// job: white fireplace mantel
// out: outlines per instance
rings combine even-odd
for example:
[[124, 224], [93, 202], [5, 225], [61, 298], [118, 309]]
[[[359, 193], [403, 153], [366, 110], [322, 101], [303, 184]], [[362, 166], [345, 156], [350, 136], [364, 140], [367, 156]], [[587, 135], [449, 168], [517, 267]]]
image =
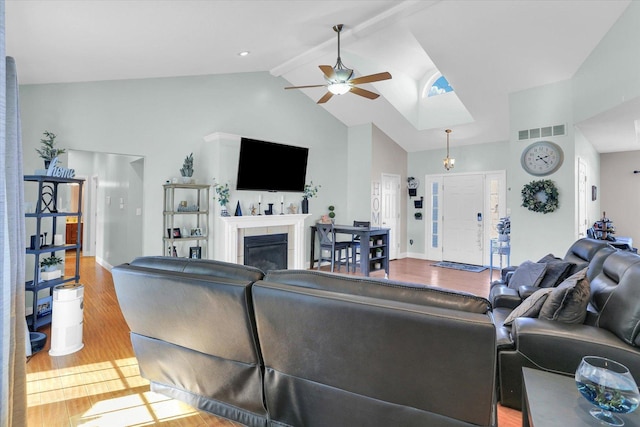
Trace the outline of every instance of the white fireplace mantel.
[[238, 263], [238, 230], [250, 228], [273, 227], [288, 226], [289, 240], [293, 246], [293, 256], [290, 263], [289, 268], [294, 269], [304, 269], [305, 241], [305, 220], [311, 214], [286, 214], [284, 215], [231, 216], [229, 217], [217, 217], [222, 221], [224, 246], [223, 253], [223, 260], [229, 262]]

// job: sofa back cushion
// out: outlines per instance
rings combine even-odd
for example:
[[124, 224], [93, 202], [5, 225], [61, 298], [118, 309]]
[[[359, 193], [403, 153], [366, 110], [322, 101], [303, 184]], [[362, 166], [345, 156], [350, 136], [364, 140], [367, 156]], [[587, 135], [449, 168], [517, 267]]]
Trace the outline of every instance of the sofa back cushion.
[[256, 321], [265, 368], [265, 398], [273, 425], [302, 426], [363, 426], [367, 425], [432, 426], [492, 425], [495, 407], [496, 343], [495, 329], [489, 315], [461, 311], [308, 287], [260, 280], [252, 288]]
[[431, 286], [373, 278], [367, 278], [306, 270], [272, 270], [266, 273], [264, 280], [309, 288], [326, 290], [348, 294], [374, 297], [394, 301], [459, 310], [484, 314], [490, 310], [491, 304], [487, 299], [468, 293], [447, 290]]
[[573, 274], [588, 266], [589, 263], [594, 256], [601, 248], [610, 246], [606, 240], [602, 240], [587, 238], [582, 238], [573, 243], [565, 255], [564, 260], [575, 264], [569, 274]]
[[592, 303], [597, 304], [601, 307], [596, 325], [612, 332], [625, 342], [636, 347], [640, 346], [640, 256], [634, 253], [626, 251], [619, 251], [605, 259], [603, 273], [607, 276], [596, 284], [596, 289], [591, 292], [597, 294], [592, 299]]
[[158, 270], [181, 272], [220, 278], [225, 278], [237, 280], [254, 282], [263, 278], [264, 274], [260, 269], [250, 266], [213, 260], [157, 256], [148, 256], [144, 257], [138, 257], [129, 264], [133, 266], [152, 268]]

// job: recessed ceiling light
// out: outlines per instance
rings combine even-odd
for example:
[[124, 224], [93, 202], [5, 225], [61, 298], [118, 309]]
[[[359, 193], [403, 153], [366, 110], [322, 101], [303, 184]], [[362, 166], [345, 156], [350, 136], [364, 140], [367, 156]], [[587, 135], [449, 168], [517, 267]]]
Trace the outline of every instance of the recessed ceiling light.
[[241, 51], [243, 52], [239, 52], [238, 55], [242, 57], [249, 55], [250, 52], [248, 51]]

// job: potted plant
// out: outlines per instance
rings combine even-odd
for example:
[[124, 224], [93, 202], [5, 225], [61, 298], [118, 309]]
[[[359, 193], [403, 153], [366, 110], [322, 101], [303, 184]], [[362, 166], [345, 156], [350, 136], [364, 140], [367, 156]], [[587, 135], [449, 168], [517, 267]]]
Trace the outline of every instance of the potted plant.
[[66, 152], [66, 149], [58, 148], [55, 147], [56, 142], [55, 140], [56, 136], [53, 132], [45, 131], [43, 134], [46, 138], [41, 139], [42, 148], [36, 148], [36, 151], [44, 161], [45, 167], [47, 170], [51, 161], [57, 156]]
[[62, 258], [56, 256], [52, 252], [51, 256], [43, 258], [40, 263], [41, 271], [40, 276], [42, 280], [50, 280], [61, 277], [61, 270], [57, 267], [63, 263]]
[[304, 214], [308, 213], [308, 199], [316, 196], [318, 191], [321, 186], [319, 185], [313, 185], [313, 181], [310, 181], [310, 183], [305, 185], [303, 191], [302, 209], [302, 213]]
[[332, 205], [331, 204], [328, 208], [329, 212], [328, 215], [329, 217], [331, 222], [334, 222], [335, 214], [335, 207]]
[[[230, 191], [228, 183], [224, 184], [225, 185], [220, 184], [216, 184], [214, 179], [214, 188], [216, 193], [218, 197], [218, 202], [221, 207], [221, 216], [229, 216], [226, 205], [229, 203], [230, 197]], [[215, 195], [214, 198], [215, 201]]]
[[63, 264], [63, 260], [59, 257], [58, 257], [53, 254], [52, 253], [50, 257], [43, 258], [40, 263], [40, 265], [42, 269], [42, 271], [51, 271], [55, 270], [57, 265]]
[[183, 166], [180, 170], [183, 180], [184, 183], [189, 183], [191, 182], [191, 178], [193, 174], [193, 153], [190, 154], [190, 155], [186, 157], [184, 161]]

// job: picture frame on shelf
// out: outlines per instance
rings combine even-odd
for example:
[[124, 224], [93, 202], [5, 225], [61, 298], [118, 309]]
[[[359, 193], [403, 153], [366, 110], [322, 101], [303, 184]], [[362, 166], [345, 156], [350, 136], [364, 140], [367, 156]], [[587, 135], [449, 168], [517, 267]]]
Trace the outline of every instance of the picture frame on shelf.
[[180, 238], [182, 237], [180, 228], [176, 228], [170, 229], [171, 228], [167, 229], [168, 235], [168, 237], [176, 238]]
[[39, 319], [47, 316], [52, 313], [52, 296], [48, 296], [44, 298], [38, 299], [37, 305], [36, 316]]
[[201, 259], [201, 249], [203, 249], [199, 246], [192, 246], [191, 248], [190, 246], [189, 257], [189, 258], [196, 259]]
[[190, 233], [192, 237], [196, 237], [203, 236], [203, 233], [201, 228], [197, 227], [193, 228], [191, 228], [191, 232]]
[[168, 246], [167, 248], [168, 256], [177, 257], [178, 257], [176, 246]]

